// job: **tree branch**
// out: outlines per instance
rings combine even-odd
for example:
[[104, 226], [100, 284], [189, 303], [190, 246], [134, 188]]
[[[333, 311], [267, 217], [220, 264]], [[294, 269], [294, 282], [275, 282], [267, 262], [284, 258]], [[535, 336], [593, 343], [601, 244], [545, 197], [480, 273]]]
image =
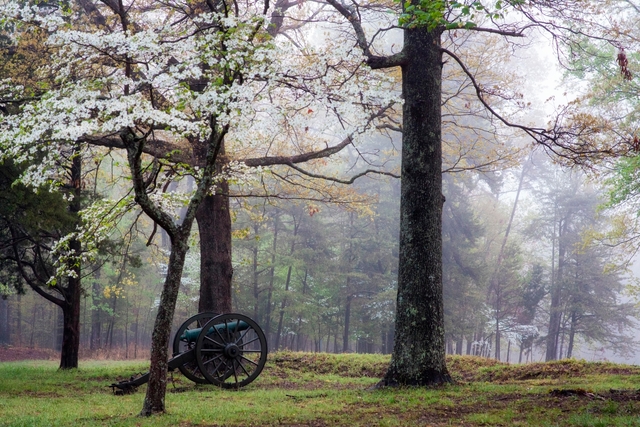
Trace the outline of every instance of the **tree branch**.
[[394, 174], [390, 172], [381, 171], [370, 169], [368, 169], [351, 177], [351, 178], [347, 180], [316, 174], [306, 171], [299, 167], [292, 164], [284, 164], [287, 166], [309, 177], [319, 179], [335, 182], [348, 185], [353, 183], [357, 179], [370, 173], [384, 175], [399, 179], [401, 175]]
[[356, 40], [357, 44], [362, 51], [366, 58], [366, 63], [373, 69], [390, 68], [403, 65], [406, 61], [406, 57], [403, 51], [397, 53], [389, 56], [381, 56], [375, 55], [371, 52], [370, 45], [366, 38], [360, 18], [351, 6], [344, 5], [338, 0], [326, 0], [328, 4], [334, 7], [347, 21], [351, 23], [356, 35]]
[[349, 136], [338, 144], [332, 147], [328, 147], [322, 150], [310, 152], [292, 156], [274, 156], [254, 158], [244, 159], [238, 159], [238, 161], [242, 162], [246, 165], [251, 167], [276, 165], [281, 164], [292, 164], [305, 162], [311, 160], [330, 156], [341, 151], [341, 150], [352, 143], [352, 138]]

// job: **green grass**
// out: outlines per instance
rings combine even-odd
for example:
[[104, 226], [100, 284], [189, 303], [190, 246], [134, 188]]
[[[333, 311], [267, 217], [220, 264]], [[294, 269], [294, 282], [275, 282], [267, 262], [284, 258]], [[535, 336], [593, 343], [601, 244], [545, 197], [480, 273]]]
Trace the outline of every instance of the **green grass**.
[[108, 384], [146, 370], [147, 362], [82, 361], [80, 369], [73, 371], [58, 371], [56, 362], [0, 362], [0, 426], [292, 426], [322, 427], [327, 426], [568, 426], [640, 426], [640, 393], [636, 391], [640, 375], [640, 367], [586, 362], [572, 360], [545, 364], [507, 365], [490, 360], [470, 357], [449, 357], [448, 364], [457, 384], [433, 388], [370, 389], [384, 373], [389, 359], [379, 355], [337, 355], [281, 352], [271, 355], [263, 373], [255, 382], [238, 391], [222, 390], [212, 386], [197, 386], [178, 374], [173, 374], [174, 382], [168, 386], [165, 415], [143, 418], [137, 416], [142, 406], [146, 385], [131, 395], [114, 396]]

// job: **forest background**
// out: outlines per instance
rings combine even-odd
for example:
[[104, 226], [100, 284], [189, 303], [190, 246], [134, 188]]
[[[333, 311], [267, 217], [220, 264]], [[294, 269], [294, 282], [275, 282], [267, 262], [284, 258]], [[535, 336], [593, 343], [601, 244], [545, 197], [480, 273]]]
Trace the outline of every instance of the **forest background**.
[[[497, 127], [481, 114], [463, 114], [466, 129], [444, 130], [445, 148], [443, 251], [447, 348], [450, 353], [475, 354], [511, 361], [522, 361], [570, 357], [579, 354], [589, 358], [612, 357], [601, 348], [623, 355], [634, 354], [634, 279], [627, 268], [632, 252], [627, 226], [634, 223], [624, 209], [604, 210], [610, 191], [603, 176], [563, 170], [538, 152], [531, 152], [525, 139]], [[258, 187], [274, 175], [248, 182], [238, 181], [235, 194], [229, 196], [233, 226], [233, 281], [232, 310], [252, 315], [268, 333], [271, 349], [343, 352], [388, 352], [392, 351], [397, 255], [399, 182], [392, 177], [361, 178], [347, 188], [314, 184], [312, 192], [301, 182], [257, 197], [247, 197], [242, 188]], [[146, 357], [159, 293], [167, 263], [167, 236], [136, 210], [123, 217], [113, 235], [113, 247], [98, 256], [82, 276], [81, 349], [91, 355], [103, 353], [135, 358]], [[0, 342], [10, 345], [61, 348], [61, 311], [7, 275], [3, 283], [0, 305]], [[124, 157], [107, 150], [85, 160], [81, 189], [94, 198], [125, 194], [120, 182]], [[198, 233], [193, 232], [173, 326], [198, 311], [199, 270]], [[535, 64], [541, 61], [529, 53], [506, 58], [494, 70], [482, 59], [488, 46], [479, 43], [467, 53], [469, 61], [477, 60], [477, 73], [486, 73], [499, 83], [532, 80], [518, 75], [528, 60]], [[367, 140], [360, 150], [375, 153], [388, 172], [397, 169], [399, 142], [391, 118], [378, 128], [384, 132]], [[330, 175], [346, 170], [361, 173], [361, 151], [351, 149], [313, 166]], [[51, 205], [52, 201], [13, 185], [16, 172], [3, 165], [4, 193], [17, 192], [16, 199]], [[457, 73], [453, 64], [445, 64], [449, 92], [475, 95], [467, 78]], [[552, 305], [562, 314], [554, 357], [548, 356], [548, 324]], [[538, 104], [539, 120], [563, 101], [535, 98], [524, 89], [517, 102]], [[615, 49], [607, 51], [612, 79], [619, 78]], [[448, 110], [454, 118], [462, 107], [473, 110], [462, 98]], [[169, 193], [189, 190], [190, 183], [187, 178], [180, 185], [166, 186]], [[602, 245], [612, 235], [630, 245]], [[4, 54], [15, 55], [9, 39]], [[495, 50], [504, 50], [496, 38]], [[528, 110], [531, 121], [537, 117]]]

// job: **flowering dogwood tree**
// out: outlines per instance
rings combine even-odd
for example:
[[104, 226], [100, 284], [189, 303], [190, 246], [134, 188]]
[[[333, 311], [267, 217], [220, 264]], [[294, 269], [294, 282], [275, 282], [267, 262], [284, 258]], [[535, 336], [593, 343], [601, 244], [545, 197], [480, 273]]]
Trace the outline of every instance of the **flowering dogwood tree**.
[[[53, 278], [79, 274], [75, 268], [108, 233], [109, 226], [120, 210], [135, 204], [167, 232], [171, 242], [170, 260], [153, 331], [149, 385], [141, 414], [146, 415], [164, 411], [169, 335], [192, 225], [200, 205], [220, 181], [246, 182], [250, 174], [264, 173], [260, 167], [269, 165], [269, 156], [254, 162], [250, 171], [243, 162], [220, 161], [234, 151], [258, 149], [264, 145], [303, 144], [308, 159], [338, 151], [361, 140], [374, 125], [376, 114], [396, 102], [388, 81], [361, 67], [362, 53], [342, 43], [309, 49], [300, 55], [292, 54], [291, 41], [275, 39], [270, 35], [269, 2], [240, 3], [214, 2], [128, 2], [105, 0], [97, 4], [81, 0], [71, 7], [21, 5], [15, 2], [5, 2], [0, 9], [0, 25], [44, 29], [49, 33], [47, 43], [53, 53], [48, 66], [57, 77], [54, 83], [35, 98], [10, 81], [2, 82], [2, 94], [21, 101], [18, 113], [3, 116], [0, 128], [0, 153], [28, 166], [21, 179], [25, 184], [56, 186], [60, 179], [61, 147], [90, 145], [122, 148], [126, 151], [131, 191], [119, 201], [104, 200], [83, 211], [84, 226], [58, 243], [59, 268]], [[196, 185], [192, 192], [176, 194], [163, 192], [168, 183], [188, 177], [194, 178]], [[280, 125], [310, 137], [290, 143]], [[67, 242], [82, 241], [84, 252]], [[186, 205], [186, 214], [181, 217], [176, 212]]]

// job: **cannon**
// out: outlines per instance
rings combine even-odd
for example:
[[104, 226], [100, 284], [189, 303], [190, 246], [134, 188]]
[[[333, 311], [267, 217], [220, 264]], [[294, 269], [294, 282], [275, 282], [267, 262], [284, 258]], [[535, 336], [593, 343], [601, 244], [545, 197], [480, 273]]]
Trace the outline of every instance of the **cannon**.
[[[211, 312], [203, 312], [195, 315], [186, 320], [175, 333], [173, 343], [173, 356], [168, 362], [169, 371], [179, 370], [184, 376], [197, 383], [212, 384], [224, 388], [240, 388], [250, 383], [257, 378], [266, 363], [267, 353], [267, 343], [264, 333], [255, 321], [241, 314], [231, 313], [219, 315]], [[148, 382], [149, 372], [138, 377], [109, 385], [116, 394], [124, 394], [132, 392], [139, 386]]]

